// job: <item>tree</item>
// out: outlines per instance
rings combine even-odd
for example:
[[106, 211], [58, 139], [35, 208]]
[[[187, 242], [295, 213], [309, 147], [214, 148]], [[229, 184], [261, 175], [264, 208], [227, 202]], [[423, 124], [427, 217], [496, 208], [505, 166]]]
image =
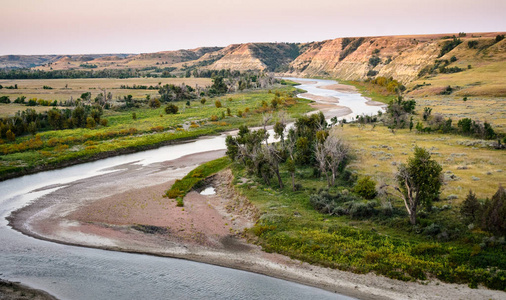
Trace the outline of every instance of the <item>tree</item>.
[[505, 189], [501, 186], [499, 186], [498, 190], [492, 197], [491, 201], [486, 204], [484, 210], [482, 221], [484, 229], [497, 235], [501, 236], [506, 234], [506, 193]]
[[83, 101], [84, 102], [89, 102], [91, 99], [91, 92], [86, 92], [81, 94], [81, 98]]
[[442, 168], [436, 160], [432, 160], [429, 152], [423, 148], [415, 146], [414, 157], [408, 159], [408, 164], [401, 164], [396, 175], [398, 186], [393, 187], [403, 200], [409, 216], [412, 225], [416, 225], [417, 220], [416, 218], [418, 207], [423, 204], [430, 209], [432, 205], [432, 201], [439, 198], [440, 190], [442, 183], [442, 175], [441, 177]]
[[469, 190], [469, 192], [460, 209], [460, 212], [466, 224], [473, 223], [479, 219], [479, 214], [481, 209], [481, 205], [476, 196], [472, 191], [473, 190]]
[[331, 172], [331, 185], [335, 185], [336, 179], [339, 172], [349, 152], [348, 146], [340, 139], [335, 135], [330, 135], [323, 144], [326, 154], [327, 164]]

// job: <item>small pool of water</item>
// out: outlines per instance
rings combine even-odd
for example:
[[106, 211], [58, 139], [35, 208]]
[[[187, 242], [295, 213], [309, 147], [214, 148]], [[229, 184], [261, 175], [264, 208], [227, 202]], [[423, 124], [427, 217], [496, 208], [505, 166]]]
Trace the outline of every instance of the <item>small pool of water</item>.
[[207, 188], [203, 190], [200, 194], [203, 195], [212, 195], [216, 194], [216, 192], [214, 188], [215, 187], [207, 187]]

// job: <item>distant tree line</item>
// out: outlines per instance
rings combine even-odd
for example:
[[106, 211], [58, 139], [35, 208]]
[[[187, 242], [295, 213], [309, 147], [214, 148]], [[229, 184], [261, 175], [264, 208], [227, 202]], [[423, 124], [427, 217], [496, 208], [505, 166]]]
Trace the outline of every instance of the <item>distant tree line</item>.
[[101, 106], [97, 105], [92, 106], [88, 105], [79, 105], [73, 109], [62, 109], [54, 108], [46, 112], [37, 113], [34, 109], [29, 108], [24, 111], [19, 111], [12, 117], [0, 118], [0, 138], [6, 138], [11, 141], [15, 140], [16, 136], [20, 136], [29, 133], [35, 135], [37, 131], [52, 130], [59, 130], [73, 128], [95, 128], [98, 124], [105, 125], [107, 124], [106, 120], [102, 120], [103, 110]]
[[54, 70], [48, 71], [25, 69], [17, 69], [13, 70], [0, 70], [0, 79], [62, 79], [66, 78], [70, 79], [83, 78], [129, 78], [140, 77], [141, 73], [134, 69], [115, 69], [93, 70]]

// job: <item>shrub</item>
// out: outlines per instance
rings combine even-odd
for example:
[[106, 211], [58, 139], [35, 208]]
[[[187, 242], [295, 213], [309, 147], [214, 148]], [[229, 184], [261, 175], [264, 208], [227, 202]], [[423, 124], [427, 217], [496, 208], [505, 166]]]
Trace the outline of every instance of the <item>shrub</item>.
[[371, 77], [376, 76], [378, 73], [378, 71], [374, 70], [369, 70], [367, 74], [366, 75], [366, 76]]
[[376, 181], [372, 180], [370, 176], [366, 176], [359, 179], [353, 189], [354, 192], [366, 199], [373, 199], [377, 194], [375, 187], [376, 187]]
[[86, 127], [92, 129], [90, 128], [95, 128], [96, 126], [96, 121], [91, 117], [87, 117], [86, 122]]
[[371, 201], [369, 202], [353, 202], [349, 209], [349, 213], [352, 218], [359, 219], [369, 218], [374, 216], [377, 212], [375, 208], [376, 204], [376, 203]]
[[8, 96], [1, 96], [0, 99], [0, 103], [4, 103], [7, 104], [11, 102]]
[[6, 138], [10, 141], [14, 141], [15, 139], [15, 134], [9, 129], [6, 133]]
[[168, 104], [165, 108], [165, 113], [168, 114], [177, 114], [179, 108], [177, 108], [179, 107], [173, 104]]
[[154, 108], [159, 108], [161, 107], [161, 103], [158, 99], [154, 98], [155, 99], [150, 99], [148, 103], [149, 107]]
[[447, 86], [442, 92], [439, 93], [442, 95], [450, 95], [453, 91], [454, 90], [451, 86]]
[[104, 126], [105, 128], [108, 124], [108, 120], [106, 119], [101, 119], [100, 121], [100, 125]]
[[206, 102], [206, 99], [204, 98], [203, 97], [200, 101], [203, 106]]
[[469, 49], [476, 48], [477, 44], [478, 46], [478, 41], [472, 40], [473, 41], [468, 41], [468, 43], [467, 44]]
[[162, 126], [154, 126], [156, 127], [152, 127], [150, 130], [153, 132], [160, 132], [164, 130], [164, 127]]
[[133, 112], [132, 115], [132, 119], [135, 120], [137, 119], [137, 116], [135, 112]]
[[216, 108], [221, 108], [222, 106], [222, 105], [221, 101], [217, 100], [216, 99], [215, 104]]
[[376, 67], [380, 62], [381, 64], [381, 59], [377, 56], [372, 56], [369, 60], [369, 66], [370, 64], [373, 68]]

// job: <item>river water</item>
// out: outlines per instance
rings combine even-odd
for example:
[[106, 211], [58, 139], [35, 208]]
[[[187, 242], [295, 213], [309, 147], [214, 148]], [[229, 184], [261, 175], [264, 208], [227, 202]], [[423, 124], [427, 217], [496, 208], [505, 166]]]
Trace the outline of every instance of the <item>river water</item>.
[[[10, 213], [55, 190], [64, 184], [114, 171], [110, 168], [123, 164], [134, 163], [145, 165], [179, 158], [185, 155], [225, 148], [225, 134], [216, 137], [204, 138], [185, 144], [174, 145], [132, 154], [114, 157], [52, 171], [48, 171], [0, 182], [0, 278], [21, 282], [32, 287], [44, 290], [61, 299], [272, 299], [353, 299], [345, 296], [279, 279], [253, 273], [184, 260], [118, 252], [64, 245], [36, 239], [22, 234], [9, 227], [6, 218]], [[299, 87], [315, 95], [338, 97], [341, 107], [350, 103], [353, 113], [345, 117], [378, 112], [378, 107], [365, 106], [366, 99], [357, 94], [339, 92], [318, 88], [318, 86], [337, 83], [333, 81], [312, 79]], [[52, 184], [60, 186], [51, 188]]]

